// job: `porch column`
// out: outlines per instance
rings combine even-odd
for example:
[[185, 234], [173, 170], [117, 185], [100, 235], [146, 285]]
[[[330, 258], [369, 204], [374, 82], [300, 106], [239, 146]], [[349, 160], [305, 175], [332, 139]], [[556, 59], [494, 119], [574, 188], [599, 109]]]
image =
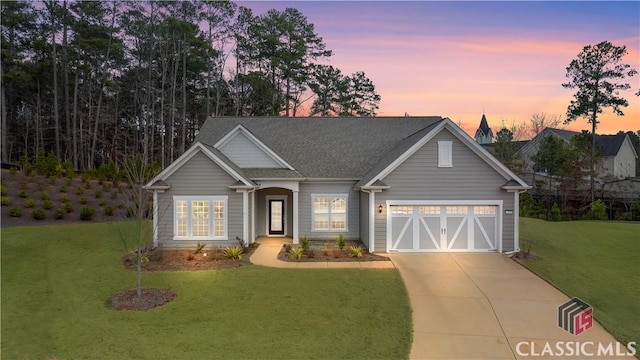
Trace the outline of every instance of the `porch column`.
[[369, 252], [373, 253], [375, 250], [375, 213], [376, 209], [375, 204], [375, 191], [371, 190], [369, 192], [369, 240], [368, 238], [369, 244]]
[[513, 213], [514, 219], [514, 251], [518, 251], [520, 250], [519, 245], [519, 194], [520, 192], [516, 190], [515, 192], [514, 190], [514, 215]]
[[252, 211], [251, 216], [251, 236], [250, 241], [247, 242], [249, 243], [254, 243], [256, 238], [256, 209], [255, 204], [256, 192], [252, 190], [251, 195], [251, 207]]
[[299, 242], [298, 227], [298, 198], [299, 192], [296, 190], [292, 190], [293, 198], [293, 210], [292, 214], [293, 218], [293, 244], [298, 244]]
[[242, 237], [243, 235], [243, 241], [248, 244], [249, 242], [249, 209], [248, 207], [249, 205], [248, 190], [241, 190], [243, 199], [243, 232]]

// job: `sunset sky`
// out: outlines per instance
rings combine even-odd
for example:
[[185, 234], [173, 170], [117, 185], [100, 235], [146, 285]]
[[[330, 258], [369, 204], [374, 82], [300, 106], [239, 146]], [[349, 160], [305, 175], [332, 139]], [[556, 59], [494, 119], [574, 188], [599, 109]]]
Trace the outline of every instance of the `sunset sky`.
[[[505, 124], [527, 122], [536, 112], [563, 116], [575, 90], [564, 89], [561, 84], [566, 81], [566, 68], [584, 46], [607, 40], [618, 46], [625, 45], [629, 51], [624, 61], [640, 71], [640, 2], [551, 2], [465, 2], [457, 1], [443, 2], [421, 1], [400, 2], [374, 1], [299, 1], [295, 2], [263, 1], [259, 2], [237, 2], [259, 14], [273, 8], [283, 10], [288, 7], [294, 7], [301, 11], [334, 53], [329, 63], [347, 74], [362, 70], [373, 81], [381, 98], [378, 116], [414, 115], [437, 115], [448, 117], [473, 135], [484, 111], [495, 134]], [[622, 94], [629, 102], [623, 117], [618, 117], [607, 111], [601, 115], [598, 133], [615, 133], [619, 130], [640, 130], [640, 98], [633, 94], [640, 89], [640, 74], [627, 80], [633, 88]], [[565, 128], [573, 130], [591, 129], [586, 119], [579, 119]]]

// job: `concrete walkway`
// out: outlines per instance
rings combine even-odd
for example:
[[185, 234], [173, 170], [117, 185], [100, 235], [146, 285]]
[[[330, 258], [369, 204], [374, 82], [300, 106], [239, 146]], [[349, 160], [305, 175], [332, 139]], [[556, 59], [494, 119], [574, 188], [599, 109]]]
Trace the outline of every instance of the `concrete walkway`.
[[291, 238], [260, 238], [256, 240], [260, 245], [254, 252], [250, 258], [250, 260], [253, 264], [271, 267], [284, 268], [377, 268], [381, 269], [386, 268], [394, 268], [392, 261], [370, 261], [322, 262], [291, 262], [278, 260], [277, 257], [283, 245], [291, 242]]
[[[565, 295], [503, 254], [437, 253], [420, 254], [392, 254], [391, 259], [399, 270], [408, 292], [413, 313], [413, 339], [410, 359], [548, 359], [559, 353], [556, 346], [561, 345], [565, 354], [570, 353], [565, 342], [572, 342], [575, 354], [575, 342], [579, 342], [578, 346], [583, 346], [578, 356], [560, 358], [608, 358], [604, 356], [589, 357], [589, 353], [598, 352], [598, 341], [608, 346], [611, 342], [615, 356], [616, 340], [594, 321], [593, 327], [577, 336], [572, 335], [557, 326], [557, 308], [570, 299]], [[551, 348], [544, 352], [547, 342]]]

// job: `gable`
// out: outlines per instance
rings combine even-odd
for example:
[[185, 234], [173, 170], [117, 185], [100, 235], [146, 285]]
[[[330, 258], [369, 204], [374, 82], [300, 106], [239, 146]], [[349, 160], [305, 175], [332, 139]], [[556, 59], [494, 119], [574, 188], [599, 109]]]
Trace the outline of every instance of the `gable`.
[[[510, 180], [515, 180], [523, 190], [531, 187], [526, 183], [473, 140], [447, 118], [445, 120], [426, 133], [415, 133], [420, 136], [417, 141], [411, 141], [411, 146], [402, 151], [398, 156], [389, 156], [379, 164], [357, 184], [357, 186], [366, 188], [370, 186], [378, 180], [382, 180], [394, 171], [415, 153], [421, 149], [428, 143], [434, 143], [437, 147], [437, 140], [434, 138], [440, 138], [440, 133], [445, 132], [450, 135], [450, 139], [441, 141], [452, 141], [458, 149], [466, 148], [465, 152], [471, 153], [475, 154], [474, 159], [478, 162], [478, 166], [489, 169], [497, 174], [506, 182]], [[437, 165], [438, 156], [437, 152], [433, 155]], [[457, 168], [453, 157], [453, 168]], [[464, 181], [473, 181], [473, 178], [468, 178]], [[404, 145], [400, 142], [398, 146]]]
[[292, 170], [294, 169], [289, 165], [255, 136], [243, 126], [239, 125], [217, 142], [214, 147], [216, 148], [226, 156], [234, 163], [241, 168], [288, 168]]

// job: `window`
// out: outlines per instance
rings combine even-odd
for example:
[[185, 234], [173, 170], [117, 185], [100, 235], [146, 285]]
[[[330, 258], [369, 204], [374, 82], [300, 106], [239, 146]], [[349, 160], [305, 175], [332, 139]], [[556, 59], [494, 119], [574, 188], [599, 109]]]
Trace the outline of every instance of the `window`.
[[438, 141], [438, 167], [452, 167], [452, 141]]
[[227, 196], [176, 196], [174, 199], [174, 239], [227, 240]]
[[312, 195], [313, 202], [313, 230], [320, 231], [347, 231], [347, 195]]
[[447, 206], [446, 209], [446, 214], [458, 215], [467, 214], [468, 214], [468, 207], [466, 206]]
[[419, 209], [419, 214], [422, 215], [436, 215], [440, 214], [440, 206], [420, 206]]
[[392, 205], [391, 210], [392, 215], [412, 215], [413, 213], [413, 206], [393, 206]]
[[479, 215], [495, 215], [496, 206], [474, 206], [474, 211], [473, 209], [474, 214]]

